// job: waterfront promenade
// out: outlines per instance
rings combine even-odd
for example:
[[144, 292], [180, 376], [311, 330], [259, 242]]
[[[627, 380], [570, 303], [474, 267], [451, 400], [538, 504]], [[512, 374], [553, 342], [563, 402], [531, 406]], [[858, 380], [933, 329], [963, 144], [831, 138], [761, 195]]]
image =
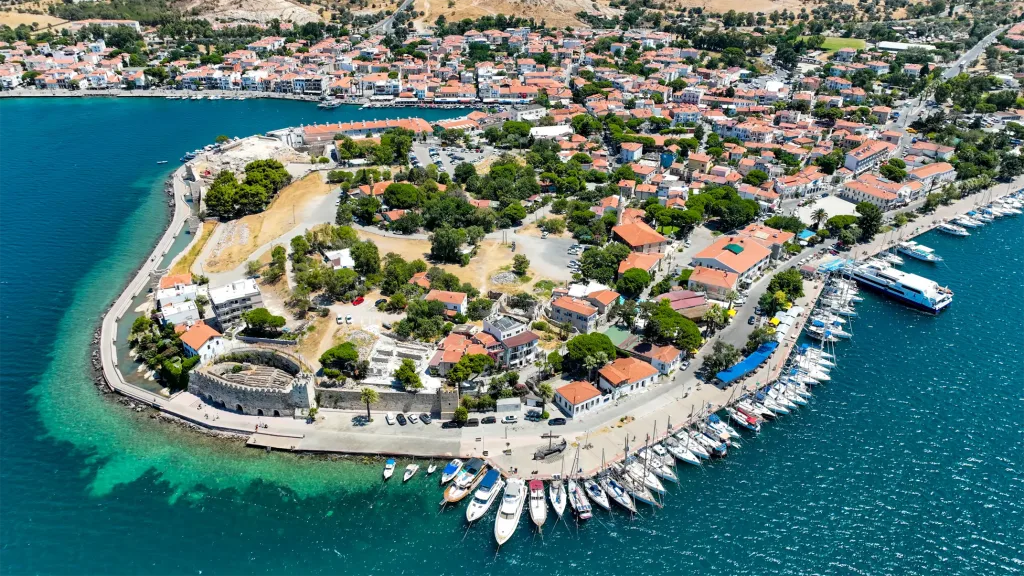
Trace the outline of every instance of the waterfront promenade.
[[[532, 457], [535, 450], [549, 442], [543, 435], [550, 432], [568, 440], [567, 462], [571, 462], [577, 444], [581, 444], [579, 468], [588, 474], [597, 470], [603, 460], [608, 463], [621, 458], [627, 436], [632, 450], [642, 445], [649, 435], [656, 441], [667, 433], [669, 424], [675, 429], [694, 420], [702, 411], [719, 409], [744, 393], [773, 381], [796, 344], [800, 331], [823, 286], [821, 280], [806, 282], [805, 295], [795, 303], [806, 310], [766, 365], [744, 380], [724, 390], [698, 381], [692, 371], [678, 371], [641, 394], [625, 397], [613, 405], [559, 427], [527, 423], [446, 430], [435, 424], [427, 426], [387, 426], [378, 411], [373, 423], [360, 422], [361, 411], [322, 410], [315, 424], [299, 419], [255, 417], [224, 411], [207, 405], [186, 391], [168, 398], [141, 389], [125, 381], [117, 365], [115, 343], [117, 323], [147, 285], [191, 211], [185, 197], [187, 190], [181, 178], [184, 168], [179, 168], [173, 175], [174, 211], [167, 229], [153, 251], [102, 320], [99, 353], [103, 377], [112, 390], [171, 415], [210, 430], [246, 435], [250, 446], [300, 452], [335, 453], [374, 455], [399, 455], [428, 458], [482, 455], [506, 473], [533, 474], [544, 478], [564, 470], [560, 457], [537, 463]], [[981, 202], [1004, 195], [1024, 185], [1024, 177], [961, 200], [906, 225], [896, 237], [881, 235], [872, 243], [857, 247], [856, 255], [862, 257], [888, 248], [893, 242], [922, 234], [942, 221], [975, 208]], [[710, 349], [709, 344], [691, 361], [696, 368]]]

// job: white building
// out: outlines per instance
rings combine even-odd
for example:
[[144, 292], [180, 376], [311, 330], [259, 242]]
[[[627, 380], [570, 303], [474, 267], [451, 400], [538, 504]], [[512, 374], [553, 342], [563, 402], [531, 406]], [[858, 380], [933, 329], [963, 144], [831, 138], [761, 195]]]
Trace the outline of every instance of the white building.
[[573, 418], [594, 410], [603, 405], [601, 392], [590, 383], [585, 381], [576, 381], [558, 388], [555, 392], [554, 403], [567, 417]]
[[262, 296], [255, 280], [250, 278], [233, 282], [227, 285], [216, 288], [210, 290], [209, 295], [214, 314], [222, 327], [226, 326], [240, 319], [243, 313], [262, 306]]
[[182, 302], [172, 303], [162, 307], [160, 315], [163, 319], [164, 324], [168, 325], [191, 324], [198, 322], [201, 318], [197, 306], [194, 301], [184, 301]]

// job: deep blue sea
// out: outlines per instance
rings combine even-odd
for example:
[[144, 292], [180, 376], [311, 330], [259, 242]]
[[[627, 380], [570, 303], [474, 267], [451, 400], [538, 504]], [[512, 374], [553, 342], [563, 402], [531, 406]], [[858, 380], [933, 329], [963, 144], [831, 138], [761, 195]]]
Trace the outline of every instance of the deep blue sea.
[[379, 465], [271, 454], [189, 433], [132, 413], [99, 394], [88, 377], [89, 343], [101, 315], [162, 232], [167, 214], [160, 182], [181, 154], [223, 135], [240, 136], [300, 123], [383, 117], [387, 112], [340, 109], [326, 113], [305, 102], [258, 101], [80, 100], [0, 100], [0, 471], [0, 572], [7, 574], [641, 574], [1018, 574], [1024, 571], [1024, 267], [1024, 217], [1001, 220], [962, 239], [930, 233], [921, 239], [946, 258], [940, 266], [911, 262], [905, 267], [947, 285], [957, 293], [953, 308], [939, 317], [926, 316], [866, 293], [852, 341], [839, 344], [839, 366], [809, 407], [772, 425], [705, 471], [684, 468], [663, 509], [634, 519], [601, 511], [584, 527], [550, 524], [541, 538], [524, 523], [496, 556], [490, 518], [466, 532], [463, 508], [437, 514], [438, 488], [426, 480], [379, 486]]

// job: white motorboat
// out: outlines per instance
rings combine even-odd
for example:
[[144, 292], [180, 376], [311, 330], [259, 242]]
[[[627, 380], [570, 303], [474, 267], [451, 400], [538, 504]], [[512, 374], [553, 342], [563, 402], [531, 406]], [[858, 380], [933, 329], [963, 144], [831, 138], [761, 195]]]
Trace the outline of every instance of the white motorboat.
[[558, 517], [561, 518], [564, 512], [567, 502], [567, 495], [562, 479], [556, 478], [550, 482], [548, 488], [550, 501]]
[[394, 459], [390, 458], [386, 460], [385, 466], [383, 472], [383, 479], [388, 480], [393, 474], [395, 469], [396, 463]]
[[538, 529], [541, 529], [546, 522], [548, 506], [543, 481], [537, 479], [529, 480], [529, 490], [530, 512], [531, 520]]
[[878, 258], [890, 264], [890, 265], [899, 266], [903, 265], [905, 263], [903, 259], [895, 253], [891, 252], [883, 252], [876, 256]]
[[449, 503], [455, 503], [460, 501], [472, 492], [481, 481], [487, 469], [487, 465], [483, 460], [476, 458], [472, 458], [464, 465], [452, 483], [445, 489], [444, 494], [445, 501]]
[[586, 520], [592, 518], [592, 509], [581, 484], [570, 478], [567, 482], [567, 492], [569, 504], [580, 520]]
[[409, 464], [406, 468], [403, 477], [403, 482], [406, 482], [412, 478], [416, 474], [420, 467], [416, 464]]
[[583, 481], [583, 486], [586, 494], [590, 501], [598, 505], [606, 510], [610, 510], [610, 503], [607, 495], [598, 482], [593, 479], [588, 478]]
[[527, 497], [526, 489], [523, 480], [518, 478], [510, 478], [504, 488], [504, 492], [495, 522], [494, 531], [495, 538], [499, 546], [508, 541], [517, 529]]
[[847, 267], [845, 271], [863, 285], [875, 291], [896, 299], [910, 306], [933, 314], [937, 314], [952, 304], [953, 294], [948, 288], [942, 287], [930, 279], [873, 263], [859, 263]]
[[983, 224], [966, 215], [962, 215], [953, 219], [952, 221], [957, 224], [964, 227], [969, 228], [977, 228], [983, 226]]
[[463, 466], [463, 461], [459, 459], [454, 459], [448, 463], [442, 471], [440, 482], [443, 485], [455, 478], [461, 470]]
[[428, 476], [433, 474], [436, 470], [437, 468], [436, 464], [435, 464], [431, 462], [428, 466], [426, 473]]
[[926, 246], [913, 241], [903, 241], [897, 245], [897, 249], [904, 254], [923, 261], [934, 263], [940, 262], [944, 259], [936, 254], [932, 248]]
[[466, 520], [471, 523], [481, 518], [487, 511], [497, 498], [505, 484], [498, 470], [491, 469], [484, 476], [466, 510]]
[[940, 231], [953, 236], [964, 237], [970, 236], [970, 234], [966, 228], [949, 222], [938, 224], [937, 229]]
[[606, 472], [599, 476], [599, 483], [610, 500], [621, 506], [632, 513], [637, 512], [634, 504], [632, 498], [625, 488], [612, 474]]

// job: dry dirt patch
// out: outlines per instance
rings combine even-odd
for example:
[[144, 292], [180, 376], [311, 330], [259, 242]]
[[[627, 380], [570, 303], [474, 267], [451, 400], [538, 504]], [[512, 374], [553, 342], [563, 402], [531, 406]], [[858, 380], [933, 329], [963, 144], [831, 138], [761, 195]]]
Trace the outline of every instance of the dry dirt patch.
[[268, 208], [262, 213], [250, 215], [227, 223], [220, 240], [214, 248], [204, 267], [211, 272], [222, 272], [230, 270], [244, 263], [257, 248], [280, 237], [299, 223], [296, 219], [311, 203], [321, 199], [333, 190], [333, 186], [325, 183], [320, 173], [312, 173], [282, 189]]
[[189, 249], [185, 254], [175, 261], [170, 270], [170, 274], [182, 274], [190, 272], [192, 266], [217, 227], [219, 223], [211, 221], [212, 222], [202, 222], [197, 232], [200, 239], [191, 245]]

